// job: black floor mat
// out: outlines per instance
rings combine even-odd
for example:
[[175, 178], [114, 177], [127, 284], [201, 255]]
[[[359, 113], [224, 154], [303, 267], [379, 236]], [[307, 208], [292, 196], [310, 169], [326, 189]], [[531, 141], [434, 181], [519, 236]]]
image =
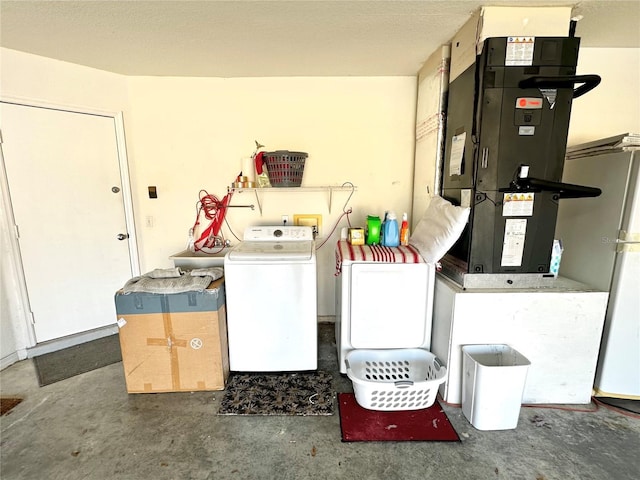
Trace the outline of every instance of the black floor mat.
[[115, 334], [68, 348], [38, 356], [33, 358], [40, 386], [44, 386], [93, 370], [118, 362], [122, 360], [119, 340], [119, 336]]
[[220, 406], [219, 415], [333, 415], [333, 400], [332, 377], [330, 373], [318, 371], [316, 372], [284, 373], [234, 373], [230, 378]]

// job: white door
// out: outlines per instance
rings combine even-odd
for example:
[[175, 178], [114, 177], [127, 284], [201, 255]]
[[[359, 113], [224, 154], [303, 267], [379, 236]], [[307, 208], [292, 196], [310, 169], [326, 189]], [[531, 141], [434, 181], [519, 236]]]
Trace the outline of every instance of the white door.
[[[124, 210], [115, 121], [113, 117], [2, 103], [0, 107], [0, 117], [3, 142], [2, 146], [13, 211], [19, 236], [20, 251], [37, 343], [110, 325], [115, 323], [114, 294], [132, 275]], [[125, 240], [117, 239], [121, 233]]]

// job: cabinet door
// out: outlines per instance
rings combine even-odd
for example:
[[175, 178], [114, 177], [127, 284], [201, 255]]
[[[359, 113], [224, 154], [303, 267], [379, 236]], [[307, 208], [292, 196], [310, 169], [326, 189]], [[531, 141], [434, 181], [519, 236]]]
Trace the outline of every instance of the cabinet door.
[[428, 332], [427, 323], [428, 273], [427, 264], [359, 263], [355, 263], [352, 267], [351, 298], [350, 315], [351, 319], [350, 340], [354, 348], [416, 348], [422, 345]]

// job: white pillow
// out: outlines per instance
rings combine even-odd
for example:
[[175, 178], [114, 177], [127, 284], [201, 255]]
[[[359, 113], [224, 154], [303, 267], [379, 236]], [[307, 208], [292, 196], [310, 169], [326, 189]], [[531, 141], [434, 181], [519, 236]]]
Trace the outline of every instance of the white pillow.
[[416, 247], [426, 262], [435, 263], [441, 259], [460, 237], [469, 218], [470, 208], [456, 206], [439, 196], [434, 196], [431, 200], [427, 209], [411, 235], [409, 243]]

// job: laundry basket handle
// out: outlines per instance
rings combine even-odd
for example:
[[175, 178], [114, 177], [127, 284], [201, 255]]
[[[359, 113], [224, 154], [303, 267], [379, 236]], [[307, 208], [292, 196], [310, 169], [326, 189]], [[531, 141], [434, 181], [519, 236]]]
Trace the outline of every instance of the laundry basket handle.
[[402, 381], [398, 381], [394, 382], [394, 385], [398, 388], [407, 388], [413, 386], [414, 382], [410, 380], [400, 380]]
[[441, 361], [436, 357], [434, 357], [433, 362], [433, 363], [437, 368], [439, 371], [442, 367], [443, 369], [443, 365]]

